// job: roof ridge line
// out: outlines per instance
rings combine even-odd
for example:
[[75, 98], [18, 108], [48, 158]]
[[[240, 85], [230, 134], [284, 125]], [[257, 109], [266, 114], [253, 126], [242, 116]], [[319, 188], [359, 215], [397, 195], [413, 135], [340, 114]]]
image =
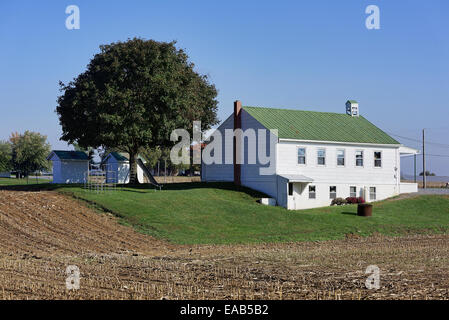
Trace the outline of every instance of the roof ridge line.
[[[305, 110], [295, 109], [280, 108], [268, 107], [262, 106], [264, 107], [256, 106], [242, 106], [243, 109], [248, 108], [268, 109], [274, 110], [289, 111], [306, 112], [323, 113], [341, 115], [347, 115], [346, 113], [342, 113], [326, 111]], [[359, 115], [359, 117], [363, 117], [364, 118], [362, 115]]]

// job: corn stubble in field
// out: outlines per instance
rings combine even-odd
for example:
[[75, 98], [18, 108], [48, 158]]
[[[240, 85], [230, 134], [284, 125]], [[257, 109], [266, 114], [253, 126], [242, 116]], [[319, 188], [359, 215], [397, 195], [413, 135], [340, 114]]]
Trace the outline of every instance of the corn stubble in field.
[[[448, 269], [449, 251], [449, 235], [419, 236], [393, 238], [378, 236], [367, 238], [349, 238], [339, 241], [254, 245], [206, 246], [188, 246], [172, 245], [138, 233], [128, 227], [118, 224], [114, 217], [96, 212], [73, 199], [51, 192], [34, 192], [0, 191], [0, 299], [7, 299], [447, 299], [449, 284]], [[380, 288], [376, 290], [365, 289], [366, 269], [368, 265], [377, 265], [380, 269]], [[77, 265], [81, 273], [79, 290], [66, 290], [67, 265]]]

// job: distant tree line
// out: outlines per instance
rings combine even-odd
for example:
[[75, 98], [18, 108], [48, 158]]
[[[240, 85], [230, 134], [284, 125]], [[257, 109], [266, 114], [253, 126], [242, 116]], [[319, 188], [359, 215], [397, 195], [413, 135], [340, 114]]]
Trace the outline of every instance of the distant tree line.
[[14, 131], [8, 141], [0, 141], [0, 172], [16, 172], [16, 176], [19, 178], [27, 177], [32, 173], [38, 171], [51, 169], [50, 162], [46, 159], [51, 150], [50, 145], [47, 141], [47, 137], [36, 132], [26, 131], [22, 135]]
[[[425, 176], [436, 176], [435, 173], [431, 173], [430, 171], [425, 171]], [[422, 171], [420, 174], [419, 172], [419, 176], [423, 176], [424, 174]]]

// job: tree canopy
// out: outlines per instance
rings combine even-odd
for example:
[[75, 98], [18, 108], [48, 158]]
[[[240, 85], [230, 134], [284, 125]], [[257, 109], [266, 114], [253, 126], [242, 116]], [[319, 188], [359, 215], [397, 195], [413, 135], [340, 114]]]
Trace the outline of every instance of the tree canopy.
[[86, 153], [88, 155], [89, 161], [92, 165], [94, 162], [94, 158], [95, 152], [93, 148], [92, 147], [88, 147], [86, 148], [82, 147], [76, 142], [73, 143], [74, 151], [82, 151]]
[[127, 41], [100, 46], [100, 53], [96, 54], [90, 62], [86, 71], [67, 84], [60, 83], [61, 95], [58, 99], [57, 112], [63, 132], [61, 139], [70, 143], [76, 142], [82, 147], [94, 147], [117, 148], [130, 154], [130, 183], [137, 183], [136, 156], [143, 148], [166, 147], [171, 146], [170, 135], [173, 130], [179, 128], [191, 130], [193, 121], [201, 121], [203, 130], [206, 130], [218, 122], [216, 114], [217, 108], [217, 91], [214, 85], [210, 83], [208, 77], [197, 73], [184, 50], [176, 48], [175, 42], [160, 42], [135, 38]]
[[23, 134], [13, 133], [10, 139], [11, 145], [13, 170], [17, 171], [26, 176], [35, 171], [39, 170], [50, 169], [50, 163], [46, 159], [51, 150], [51, 149], [46, 136], [39, 133], [29, 131], [25, 131]]

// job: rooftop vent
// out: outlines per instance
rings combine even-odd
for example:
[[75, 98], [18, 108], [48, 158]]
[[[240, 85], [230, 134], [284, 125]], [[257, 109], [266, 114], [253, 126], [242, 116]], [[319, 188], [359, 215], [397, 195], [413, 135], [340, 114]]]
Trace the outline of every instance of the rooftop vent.
[[354, 117], [358, 117], [359, 115], [359, 106], [357, 101], [353, 100], [348, 100], [346, 103], [346, 113], [351, 116]]

